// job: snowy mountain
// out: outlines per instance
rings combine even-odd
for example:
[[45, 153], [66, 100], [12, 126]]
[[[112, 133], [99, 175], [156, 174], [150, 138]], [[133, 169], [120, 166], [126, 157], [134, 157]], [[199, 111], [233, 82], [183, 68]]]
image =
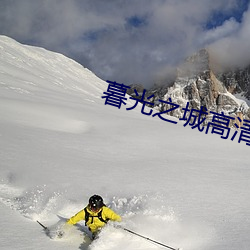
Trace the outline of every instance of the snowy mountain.
[[225, 72], [217, 74], [218, 79], [224, 83], [229, 92], [233, 94], [237, 94], [241, 96], [241, 98], [246, 98], [250, 103], [250, 66], [246, 66], [248, 67], [242, 68], [227, 70]]
[[[193, 55], [187, 58], [183, 64], [181, 64], [177, 70], [177, 76], [174, 82], [169, 86], [155, 86], [151, 89], [148, 90], [148, 96], [154, 94], [153, 100], [161, 111], [170, 109], [170, 105], [165, 103], [159, 102], [159, 100], [168, 101], [171, 97], [172, 102], [179, 105], [184, 109], [189, 102], [189, 109], [194, 109], [198, 110], [205, 109], [209, 112], [223, 113], [235, 119], [239, 117], [250, 120], [250, 109], [248, 105], [249, 101], [247, 100], [249, 89], [249, 72], [247, 69], [242, 71], [230, 71], [226, 73], [220, 73], [215, 70], [208, 50], [202, 49]], [[185, 110], [179, 109], [171, 112], [172, 116], [179, 118], [183, 117]], [[211, 121], [211, 116], [208, 112], [204, 125]], [[232, 122], [229, 126], [235, 126]]]
[[5, 36], [0, 36], [0, 152], [1, 156], [0, 171], [0, 197], [1, 225], [0, 248], [6, 250], [21, 249], [55, 249], [110, 250], [163, 249], [163, 247], [114, 227], [110, 224], [103, 229], [98, 239], [91, 243], [86, 234], [84, 222], [67, 230], [62, 239], [49, 239], [36, 221], [37, 219], [53, 230], [56, 226], [65, 222], [57, 216], [68, 218], [86, 206], [90, 196], [96, 193], [102, 195], [106, 204], [123, 217], [122, 226], [174, 248], [180, 247], [186, 250], [233, 250], [237, 249], [248, 250], [250, 244], [249, 235], [250, 195], [249, 148], [244, 141], [230, 140], [233, 130], [227, 140], [215, 133], [204, 133], [186, 126], [177, 119], [167, 115], [163, 118], [178, 122], [175, 124], [165, 121], [156, 116], [142, 114], [142, 104], [131, 110], [125, 110], [135, 104], [135, 100], [128, 99], [121, 109], [108, 105], [104, 105], [103, 92], [107, 91], [107, 84], [81, 65], [62, 55], [40, 48], [23, 45]]

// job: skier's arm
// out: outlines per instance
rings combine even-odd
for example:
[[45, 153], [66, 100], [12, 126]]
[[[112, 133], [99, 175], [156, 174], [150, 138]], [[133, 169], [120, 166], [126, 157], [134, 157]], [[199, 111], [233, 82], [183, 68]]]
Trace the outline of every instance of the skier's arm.
[[113, 221], [117, 221], [120, 222], [122, 220], [120, 216], [120, 215], [117, 214], [112, 210], [106, 207], [105, 208], [105, 216], [108, 220], [109, 219]]
[[67, 222], [67, 224], [73, 225], [80, 221], [80, 220], [84, 220], [85, 216], [85, 212], [86, 211], [82, 210], [80, 211], [69, 219]]

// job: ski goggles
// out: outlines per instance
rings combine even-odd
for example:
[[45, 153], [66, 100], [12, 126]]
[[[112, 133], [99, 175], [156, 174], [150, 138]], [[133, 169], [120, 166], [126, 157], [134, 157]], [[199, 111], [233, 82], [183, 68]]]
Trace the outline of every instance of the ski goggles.
[[90, 205], [89, 207], [91, 211], [96, 212], [100, 210], [101, 208], [96, 206]]

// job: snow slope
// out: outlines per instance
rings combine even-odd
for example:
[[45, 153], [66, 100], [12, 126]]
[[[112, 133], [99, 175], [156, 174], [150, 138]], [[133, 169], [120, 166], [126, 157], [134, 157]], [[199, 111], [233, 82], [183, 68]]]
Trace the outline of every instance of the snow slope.
[[[106, 105], [101, 97], [107, 89], [107, 84], [85, 68], [62, 55], [39, 48], [22, 45], [7, 37], [0, 36], [0, 198], [1, 224], [0, 249], [79, 249], [102, 250], [106, 249], [137, 250], [163, 249], [157, 245], [109, 225], [102, 232], [99, 239], [91, 244], [88, 238], [84, 234], [85, 229], [83, 223], [68, 230], [63, 239], [50, 239], [36, 222], [38, 219], [51, 228], [61, 222], [57, 215], [68, 218], [84, 207], [87, 203], [89, 196], [96, 193], [102, 195], [107, 205], [113, 209], [123, 217], [123, 226], [138, 233], [173, 247], [180, 247], [186, 250], [233, 250], [237, 249], [248, 250], [250, 246], [249, 233], [250, 203], [249, 198], [250, 190], [249, 147], [242, 142], [221, 139], [219, 135], [202, 133], [189, 127], [183, 127], [180, 121], [176, 124], [165, 122], [157, 117], [143, 115], [139, 104], [135, 110], [127, 111], [125, 105], [120, 109]], [[127, 100], [127, 108], [135, 103], [131, 100]]]

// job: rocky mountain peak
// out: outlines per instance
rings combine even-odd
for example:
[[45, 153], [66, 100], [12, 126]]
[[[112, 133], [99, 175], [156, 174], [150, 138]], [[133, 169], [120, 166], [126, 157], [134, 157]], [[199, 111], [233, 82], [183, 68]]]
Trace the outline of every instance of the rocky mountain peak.
[[189, 57], [178, 67], [177, 72], [177, 77], [194, 77], [198, 75], [201, 75], [207, 72], [210, 68], [209, 52], [205, 49], [201, 49], [201, 50]]
[[218, 73], [217, 75], [218, 79], [224, 83], [228, 91], [233, 94], [239, 94], [248, 100], [250, 100], [250, 64], [248, 67], [235, 69], [224, 71], [226, 72]]
[[[224, 114], [234, 117], [238, 116], [248, 119], [250, 118], [250, 110], [246, 102], [243, 100], [236, 98], [233, 94], [237, 87], [239, 92], [243, 90], [241, 86], [249, 84], [249, 78], [250, 74], [240, 72], [245, 78], [238, 77], [240, 74], [231, 73], [216, 75], [212, 69], [209, 51], [204, 48], [193, 55], [187, 58], [177, 69], [177, 77], [171, 86], [162, 86], [157, 88], [155, 87], [148, 91], [148, 95], [153, 94], [155, 95], [154, 100], [159, 110], [162, 111], [169, 109], [170, 105], [157, 101], [160, 100], [167, 101], [170, 97], [173, 103], [180, 105], [180, 108], [173, 111], [171, 115], [179, 118], [183, 117], [184, 111], [181, 109], [185, 107], [189, 101], [189, 109], [196, 109], [198, 110], [206, 108], [209, 112], [211, 111], [219, 113], [224, 112]], [[209, 115], [206, 120], [208, 123], [209, 119]]]

